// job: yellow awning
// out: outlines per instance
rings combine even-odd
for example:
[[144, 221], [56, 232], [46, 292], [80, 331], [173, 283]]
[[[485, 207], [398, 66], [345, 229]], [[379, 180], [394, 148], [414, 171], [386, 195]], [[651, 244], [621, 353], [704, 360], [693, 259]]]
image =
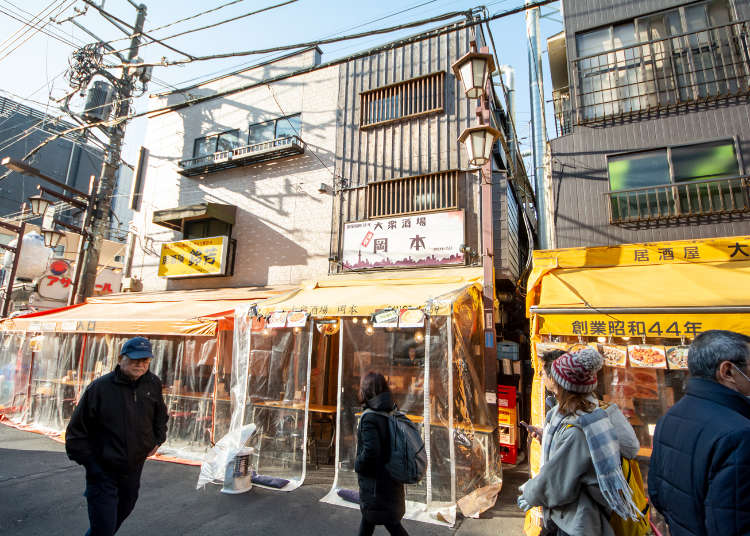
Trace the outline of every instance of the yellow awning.
[[368, 316], [381, 309], [410, 307], [425, 308], [431, 303], [430, 313], [441, 315], [450, 314], [450, 305], [455, 297], [470, 286], [480, 284], [482, 277], [482, 269], [470, 268], [445, 270], [431, 270], [408, 273], [403, 272], [339, 276], [332, 277], [325, 280], [306, 282], [293, 295], [278, 299], [265, 301], [258, 305], [258, 313], [267, 314], [278, 311], [306, 311], [316, 317], [349, 316]]
[[534, 252], [534, 267], [529, 282], [527, 301], [529, 313], [538, 315], [538, 334], [606, 336], [691, 337], [708, 329], [727, 329], [750, 333], [750, 236], [712, 239], [625, 245], [609, 248], [580, 248]]
[[222, 312], [232, 314], [238, 304], [287, 294], [293, 287], [278, 286], [160, 292], [124, 293], [90, 298], [83, 304], [6, 320], [0, 323], [0, 329], [7, 331], [39, 331], [116, 333], [129, 334], [215, 335], [218, 322], [223, 319]]

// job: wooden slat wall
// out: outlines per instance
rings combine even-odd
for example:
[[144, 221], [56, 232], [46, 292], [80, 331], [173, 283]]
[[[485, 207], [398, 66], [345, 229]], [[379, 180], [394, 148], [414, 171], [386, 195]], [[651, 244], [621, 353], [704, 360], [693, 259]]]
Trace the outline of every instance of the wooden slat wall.
[[360, 127], [373, 128], [394, 121], [399, 121], [423, 115], [443, 112], [446, 76], [446, 72], [442, 71], [360, 93]]
[[367, 187], [367, 194], [368, 204], [367, 217], [372, 218], [396, 215], [412, 214], [419, 212], [458, 209], [458, 171], [449, 171], [432, 174], [370, 183]]
[[[451, 64], [468, 51], [473, 32], [466, 27], [449, 33], [401, 46], [342, 64], [340, 68], [336, 152], [336, 174], [348, 181], [349, 186], [335, 201], [331, 250], [339, 253], [343, 222], [363, 220], [385, 212], [386, 197], [367, 199], [372, 184], [393, 180], [394, 186], [382, 186], [378, 191], [384, 192], [398, 184], [397, 179], [468, 169], [465, 150], [457, 141], [463, 129], [476, 123], [476, 102], [466, 98], [451, 70]], [[372, 101], [373, 90], [421, 77], [429, 94], [431, 106], [442, 109], [440, 113], [414, 114], [417, 105], [416, 84], [407, 84], [400, 96], [401, 114], [414, 116], [361, 129], [360, 121], [376, 121], [377, 108]], [[452, 192], [436, 178], [431, 179], [438, 196], [456, 196], [451, 205], [465, 211], [466, 244], [478, 250], [480, 221], [479, 182], [476, 172], [459, 171], [457, 175], [456, 188]], [[403, 183], [403, 194], [411, 197], [424, 183], [408, 181]], [[438, 81], [431, 86], [429, 75], [440, 72], [443, 88]], [[392, 202], [392, 209], [406, 213], [408, 207]], [[495, 266], [498, 274], [504, 271], [501, 266]], [[485, 44], [478, 34], [479, 47]]]

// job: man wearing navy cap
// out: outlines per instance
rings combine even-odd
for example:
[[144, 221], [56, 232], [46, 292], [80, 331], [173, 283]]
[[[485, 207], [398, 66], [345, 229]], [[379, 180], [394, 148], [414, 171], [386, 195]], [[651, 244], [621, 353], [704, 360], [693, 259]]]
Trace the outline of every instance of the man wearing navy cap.
[[148, 370], [153, 355], [149, 339], [136, 337], [124, 342], [120, 353], [118, 366], [114, 370], [91, 383], [77, 405], [66, 431], [66, 451], [70, 459], [84, 466], [86, 470], [86, 493], [90, 526], [87, 536], [112, 536], [133, 509], [137, 500], [142, 468], [147, 457], [155, 453], [166, 437], [168, 414], [162, 395], [162, 384], [158, 377]]

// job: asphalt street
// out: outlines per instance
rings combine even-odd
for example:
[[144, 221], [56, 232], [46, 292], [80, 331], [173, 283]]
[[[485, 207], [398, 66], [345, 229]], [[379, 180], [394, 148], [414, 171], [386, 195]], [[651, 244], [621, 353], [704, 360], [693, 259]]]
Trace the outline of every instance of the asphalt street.
[[[318, 501], [329, 490], [330, 480], [320, 474], [295, 492], [283, 493], [255, 488], [245, 494], [232, 496], [219, 493], [215, 485], [199, 492], [194, 488], [200, 468], [149, 460], [144, 469], [139, 501], [134, 511], [118, 532], [118, 536], [180, 535], [243, 536], [250, 534], [311, 536], [356, 534], [360, 517], [357, 510], [325, 504]], [[84, 486], [84, 470], [66, 458], [63, 445], [43, 436], [0, 425], [0, 534], [26, 536], [83, 535], [88, 528], [85, 499], [82, 495]], [[515, 504], [516, 487], [524, 480], [523, 471], [506, 472], [504, 489], [497, 506], [477, 519], [462, 519], [452, 529], [408, 520], [403, 522], [410, 535], [503, 536], [521, 536], [523, 519]], [[379, 527], [375, 534], [386, 534], [385, 528]]]

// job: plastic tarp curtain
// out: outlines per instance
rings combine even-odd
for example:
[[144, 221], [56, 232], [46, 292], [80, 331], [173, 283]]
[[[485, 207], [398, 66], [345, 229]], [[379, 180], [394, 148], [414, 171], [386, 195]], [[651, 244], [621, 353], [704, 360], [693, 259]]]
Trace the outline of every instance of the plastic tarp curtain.
[[248, 424], [255, 424], [256, 431], [247, 446], [254, 447], [253, 468], [257, 474], [277, 479], [278, 489], [290, 491], [300, 486], [305, 479], [307, 452], [307, 437], [310, 382], [310, 362], [313, 322], [309, 319], [305, 327], [285, 328], [253, 329], [252, 317], [246, 307], [236, 309], [235, 320], [233, 370], [231, 393], [233, 410], [230, 432]]
[[339, 492], [359, 489], [355, 469], [357, 426], [363, 409], [357, 397], [361, 377], [371, 371], [381, 372], [388, 379], [396, 403], [412, 420], [421, 424], [428, 458], [427, 475], [418, 485], [406, 486], [407, 518], [449, 525], [455, 524], [456, 501], [473, 491], [488, 486], [501, 486], [502, 476], [492, 437], [493, 429], [484, 398], [482, 356], [473, 350], [481, 347], [482, 328], [477, 287], [470, 287], [467, 292], [459, 294], [453, 306], [454, 314], [450, 316], [429, 316], [423, 328], [372, 328], [352, 318], [341, 318], [339, 364], [339, 389], [335, 478], [331, 489], [322, 501], [352, 507], [357, 506], [342, 499]]
[[[114, 369], [117, 364], [121, 346], [132, 334], [101, 334], [5, 332], [0, 338], [0, 414], [15, 425], [61, 438], [81, 394], [91, 382]], [[223, 331], [218, 337], [150, 336], [154, 357], [149, 368], [163, 382], [163, 395], [169, 414], [167, 440], [160, 448], [159, 455], [186, 461], [197, 461], [209, 450], [216, 435], [223, 436], [228, 429], [231, 412], [229, 393], [231, 370], [231, 336]]]

